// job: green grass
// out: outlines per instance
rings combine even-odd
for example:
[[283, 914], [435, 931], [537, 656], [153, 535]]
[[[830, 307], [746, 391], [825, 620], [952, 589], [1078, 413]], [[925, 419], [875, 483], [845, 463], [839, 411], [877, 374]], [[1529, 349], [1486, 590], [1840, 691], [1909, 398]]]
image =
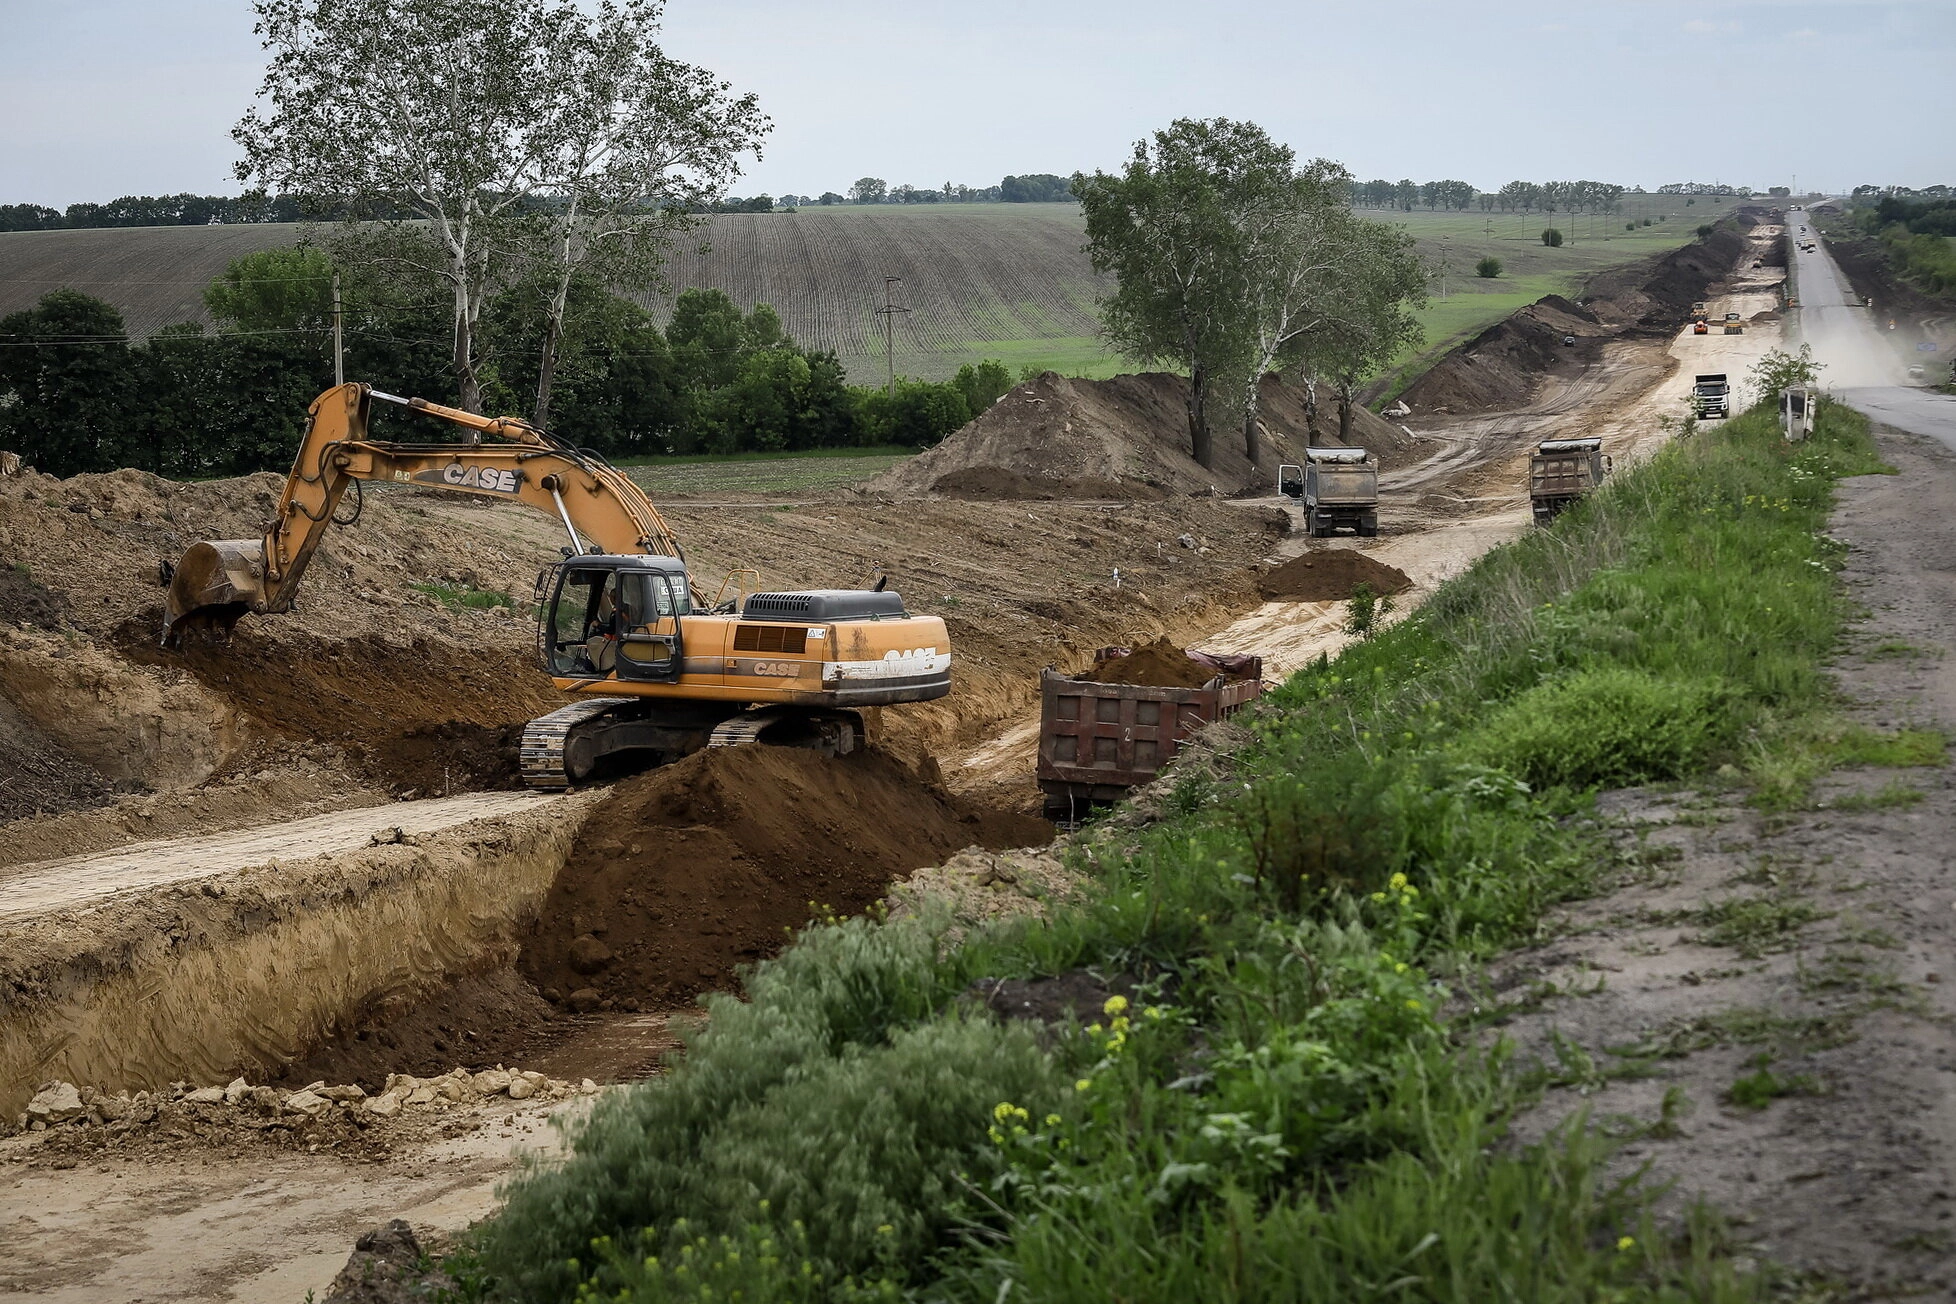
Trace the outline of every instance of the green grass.
[[619, 464], [626, 474], [653, 496], [733, 494], [788, 494], [840, 488], [866, 481], [915, 455], [915, 449], [892, 447], [815, 450], [798, 453], [761, 453], [633, 459]]
[[1726, 1101], [1740, 1108], [1756, 1111], [1765, 1109], [1773, 1100], [1787, 1096], [1820, 1094], [1821, 1088], [1816, 1078], [1805, 1074], [1781, 1076], [1771, 1071], [1772, 1055], [1763, 1052], [1747, 1060], [1747, 1066], [1754, 1071], [1737, 1079], [1726, 1093]]
[[470, 585], [431, 582], [411, 582], [408, 587], [429, 597], [454, 610], [486, 610], [496, 608], [514, 608], [516, 604], [510, 595], [502, 591], [480, 588]]
[[[1084, 895], [1042, 919], [963, 927], [939, 914], [818, 924], [723, 996], [667, 1076], [600, 1101], [560, 1161], [520, 1172], [471, 1251], [503, 1298], [543, 1300], [1123, 1300], [1413, 1299], [1435, 1301], [1740, 1301], [1761, 1295], [1709, 1218], [1659, 1230], [1641, 1185], [1603, 1179], [1607, 1139], [1575, 1122], [1536, 1146], [1505, 1133], [1540, 1082], [1446, 1017], [1454, 989], [1479, 982], [1481, 960], [1536, 937], [1550, 905], [1603, 887], [1616, 855], [1594, 817], [1591, 787], [1627, 776], [1673, 782], [1746, 758], [1746, 740], [1789, 730], [1831, 706], [1824, 665], [1849, 617], [1820, 539], [1835, 480], [1874, 461], [1863, 423], [1828, 403], [1812, 440], [1788, 448], [1767, 411], [1748, 413], [1629, 470], [1553, 524], [1489, 554], [1410, 616], [1271, 692], [1227, 778], [1192, 770], [1173, 785], [1162, 821], [1130, 832], [1104, 827], [1076, 852]], [[1133, 991], [1077, 1025], [1035, 1029], [974, 1014], [960, 996], [983, 978], [1120, 975]], [[1827, 1029], [1730, 1011], [1647, 1048], [1654, 1057], [1699, 1038], [1783, 1042]], [[1804, 922], [1772, 898], [1745, 898], [1705, 926], [1729, 929], [1734, 945], [1776, 945]], [[1654, 748], [1639, 737], [1666, 710], [1686, 717], [1677, 736]], [[1540, 722], [1564, 711], [1582, 734], [1561, 750]]]

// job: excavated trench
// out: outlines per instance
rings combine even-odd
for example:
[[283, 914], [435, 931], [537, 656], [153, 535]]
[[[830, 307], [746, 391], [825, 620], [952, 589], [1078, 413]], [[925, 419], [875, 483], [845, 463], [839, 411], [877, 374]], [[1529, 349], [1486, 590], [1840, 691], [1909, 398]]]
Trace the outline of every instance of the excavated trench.
[[[389, 1072], [428, 1073], [550, 1061], [559, 1076], [618, 1080], [649, 1073], [670, 1043], [661, 1016], [736, 983], [739, 967], [767, 956], [815, 911], [856, 914], [886, 894], [892, 881], [975, 844], [994, 849], [1046, 842], [1053, 830], [1041, 821], [964, 802], [896, 759], [874, 750], [834, 760], [795, 750], [759, 746], [708, 751], [604, 789], [560, 796], [490, 792], [332, 813], [269, 830], [194, 838], [10, 870], [0, 916], [0, 1118], [12, 1118], [42, 1082], [60, 1079], [110, 1092], [188, 1083], [346, 1081], [377, 1088]], [[320, 853], [288, 861], [279, 853], [295, 846]]]

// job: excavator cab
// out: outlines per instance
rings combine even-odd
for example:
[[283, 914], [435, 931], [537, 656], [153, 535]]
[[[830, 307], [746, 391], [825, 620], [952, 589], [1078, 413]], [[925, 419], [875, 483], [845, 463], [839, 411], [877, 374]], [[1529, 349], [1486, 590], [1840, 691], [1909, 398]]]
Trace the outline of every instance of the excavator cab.
[[588, 555], [568, 559], [539, 576], [539, 649], [544, 670], [557, 678], [672, 682], [679, 679], [685, 662], [680, 619], [693, 611], [684, 563], [680, 559], [648, 555]]

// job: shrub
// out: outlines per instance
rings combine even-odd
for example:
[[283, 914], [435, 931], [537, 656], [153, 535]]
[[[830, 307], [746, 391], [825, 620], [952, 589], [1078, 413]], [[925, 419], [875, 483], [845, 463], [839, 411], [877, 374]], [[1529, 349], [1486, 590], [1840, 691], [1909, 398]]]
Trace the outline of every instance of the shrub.
[[1563, 234], [1559, 229], [1551, 227], [1545, 229], [1541, 234], [1542, 243], [1549, 247], [1561, 247], [1564, 238]]
[[1497, 708], [1461, 742], [1461, 751], [1470, 760], [1505, 770], [1537, 788], [1561, 786], [1576, 789], [1677, 778], [1702, 765], [1727, 739], [1732, 715], [1725, 709], [1731, 694], [1720, 684], [1661, 678], [1634, 670], [1606, 667], [1546, 681]]
[[1499, 259], [1492, 256], [1488, 256], [1480, 259], [1475, 266], [1477, 276], [1487, 279], [1497, 278], [1502, 274], [1503, 264]]
[[1708, 238], [1713, 232], [1715, 228], [1713, 224], [1701, 224], [1695, 228], [1695, 233], [1699, 239]]

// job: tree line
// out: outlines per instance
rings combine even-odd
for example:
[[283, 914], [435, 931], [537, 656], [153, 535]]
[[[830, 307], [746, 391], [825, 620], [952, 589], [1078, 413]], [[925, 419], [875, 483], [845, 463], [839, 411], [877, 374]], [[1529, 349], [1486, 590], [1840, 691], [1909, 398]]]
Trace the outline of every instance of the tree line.
[[1204, 466], [1214, 465], [1213, 424], [1223, 420], [1240, 428], [1244, 454], [1254, 463], [1263, 458], [1258, 426], [1261, 379], [1270, 372], [1292, 375], [1306, 387], [1307, 417], [1316, 430], [1318, 384], [1328, 380], [1339, 398], [1341, 435], [1348, 439], [1356, 387], [1422, 333], [1412, 311], [1424, 301], [1428, 274], [1403, 226], [1359, 218], [1350, 205], [1352, 177], [1341, 165], [1320, 158], [1300, 166], [1293, 149], [1274, 141], [1256, 123], [1182, 118], [1138, 144], [1119, 173], [1076, 174], [1071, 184], [1085, 211], [1089, 253], [1097, 271], [1114, 276], [1117, 288], [1100, 303], [1104, 334], [1121, 352], [1142, 365], [1170, 364], [1189, 375], [1187, 406], [1191, 455]]
[[[333, 382], [331, 286], [335, 266], [323, 250], [301, 247], [258, 252], [240, 258], [204, 292], [215, 330], [186, 322], [133, 342], [112, 305], [72, 289], [54, 290], [32, 308], [0, 319], [0, 443], [46, 472], [62, 475], [132, 466], [179, 479], [287, 469], [312, 399]], [[850, 385], [835, 354], [797, 346], [767, 304], [743, 311], [718, 290], [686, 290], [664, 331], [638, 306], [580, 274], [572, 282], [557, 358], [554, 433], [610, 457], [807, 450], [852, 446], [928, 446], [964, 424], [1009, 389], [1015, 380], [1000, 361], [966, 365], [950, 382], [899, 380], [893, 391]], [[348, 267], [341, 270], [346, 375], [391, 391], [453, 403], [455, 387], [445, 302], [438, 290]], [[536, 384], [546, 322], [529, 287], [507, 286], [485, 308], [482, 398], [491, 411], [520, 411]]]
[[1466, 211], [1477, 206], [1481, 211], [1618, 212], [1626, 190], [1622, 185], [1592, 181], [1508, 182], [1496, 191], [1483, 191], [1464, 181], [1441, 180], [1416, 183], [1407, 178], [1396, 182], [1377, 179], [1351, 183], [1352, 201], [1356, 206], [1410, 212], [1421, 206], [1429, 210]]
[[1870, 234], [1876, 236], [1902, 276], [1933, 295], [1956, 295], [1956, 195], [1945, 185], [1909, 193], [1913, 198], [1872, 187], [1857, 191], [1859, 205], [1855, 220]]

